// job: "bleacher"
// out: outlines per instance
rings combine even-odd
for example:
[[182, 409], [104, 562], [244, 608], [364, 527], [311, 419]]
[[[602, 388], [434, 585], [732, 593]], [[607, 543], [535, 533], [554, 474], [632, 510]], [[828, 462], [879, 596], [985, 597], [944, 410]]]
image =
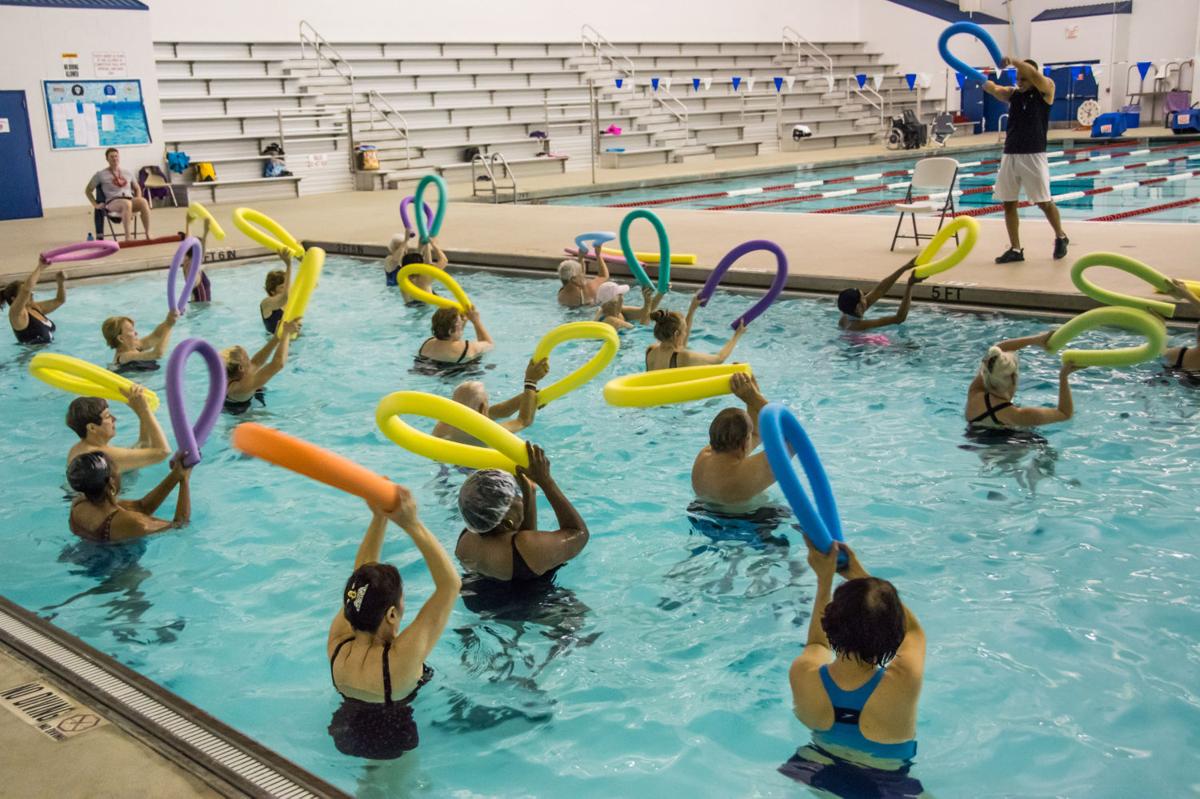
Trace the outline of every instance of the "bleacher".
[[[595, 85], [599, 118], [599, 165], [612, 168], [747, 156], [780, 148], [845, 146], [873, 142], [880, 133], [880, 114], [889, 96], [891, 114], [916, 103], [896, 69], [858, 43], [821, 43], [822, 59], [784, 50], [779, 43], [620, 44], [589, 49], [577, 43], [519, 44], [354, 43], [330, 45], [317, 37], [316, 43], [246, 43], [156, 42], [157, 73], [167, 149], [186, 151], [192, 162], [212, 161], [218, 180], [190, 186], [192, 198], [219, 201], [391, 187], [433, 171], [456, 183], [477, 178], [470, 155], [501, 152], [516, 178], [588, 168], [591, 154], [590, 83]], [[263, 149], [270, 141], [282, 144], [291, 176], [263, 178]], [[854, 92], [853, 75], [862, 72], [887, 74], [876, 98]], [[358, 143], [376, 146], [380, 170], [355, 170], [352, 151]], [[795, 123], [807, 124], [814, 136], [793, 146], [789, 132]], [[795, 84], [777, 93], [773, 78], [791, 76]], [[619, 136], [602, 132], [611, 124], [623, 129]], [[696, 79], [711, 80], [710, 87], [693, 88]], [[661, 80], [657, 92], [649, 86], [651, 77]]]

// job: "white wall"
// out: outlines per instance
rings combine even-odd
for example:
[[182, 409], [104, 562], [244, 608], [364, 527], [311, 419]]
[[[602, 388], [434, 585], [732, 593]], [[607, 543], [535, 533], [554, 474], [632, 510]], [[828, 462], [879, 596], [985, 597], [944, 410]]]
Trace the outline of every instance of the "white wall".
[[813, 41], [855, 41], [858, 33], [857, 0], [830, 3], [823, 0], [607, 0], [598, 3], [578, 0], [435, 0], [426, 3], [409, 0], [235, 0], [146, 0], [150, 6], [156, 41], [296, 41], [298, 21], [305, 18], [330, 42], [372, 41], [417, 42], [575, 42], [584, 23], [591, 24], [611, 41], [776, 41], [783, 25], [790, 25]]
[[[82, 189], [94, 172], [105, 167], [103, 149], [52, 150], [42, 80], [65, 79], [62, 53], [77, 53], [81, 79], [95, 79], [92, 51], [124, 51], [127, 59], [127, 78], [141, 80], [152, 144], [122, 148], [124, 166], [135, 172], [143, 165], [162, 162], [162, 134], [150, 26], [150, 14], [143, 11], [107, 11], [0, 6], [0, 89], [25, 91], [27, 100], [43, 209], [86, 205]], [[91, 225], [90, 220], [81, 219], [81, 230]]]
[[[949, 109], [959, 109], [959, 95], [956, 79], [938, 53], [937, 40], [949, 22], [884, 0], [860, 0], [860, 39], [867, 41], [867, 50], [884, 52], [884, 62], [899, 65], [892, 70], [902, 74], [912, 72], [929, 74], [932, 84], [924, 96], [940, 110], [949, 84]], [[951, 50], [967, 63], [979, 67], [993, 65], [992, 58], [984, 46], [971, 36], [958, 36], [951, 43]], [[1004, 50], [1007, 44], [1007, 26], [984, 25]]]

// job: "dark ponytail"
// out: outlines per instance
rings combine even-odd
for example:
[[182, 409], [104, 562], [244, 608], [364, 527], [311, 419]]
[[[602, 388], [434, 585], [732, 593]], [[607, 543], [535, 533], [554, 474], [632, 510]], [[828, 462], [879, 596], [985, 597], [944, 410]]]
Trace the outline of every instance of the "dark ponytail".
[[679, 313], [660, 309], [651, 313], [651, 318], [654, 322], [653, 334], [657, 340], [664, 342], [672, 341], [684, 328], [684, 321]]
[[21, 285], [20, 281], [13, 281], [0, 288], [0, 307], [6, 304], [11, 306], [14, 302], [19, 293]]

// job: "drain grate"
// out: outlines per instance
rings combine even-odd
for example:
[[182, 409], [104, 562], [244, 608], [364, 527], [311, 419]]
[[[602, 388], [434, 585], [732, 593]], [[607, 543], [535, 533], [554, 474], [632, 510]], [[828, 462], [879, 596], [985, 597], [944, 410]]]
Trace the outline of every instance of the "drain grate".
[[172, 694], [0, 596], [0, 639], [63, 680], [182, 756], [231, 785], [251, 795], [284, 799], [320, 799], [347, 795], [249, 739]]

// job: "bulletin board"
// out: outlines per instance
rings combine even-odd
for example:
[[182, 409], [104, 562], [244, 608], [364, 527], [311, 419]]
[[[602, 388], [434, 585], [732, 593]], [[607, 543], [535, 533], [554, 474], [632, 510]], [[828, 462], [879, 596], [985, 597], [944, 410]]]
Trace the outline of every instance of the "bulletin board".
[[43, 82], [52, 145], [54, 149], [101, 148], [150, 144], [150, 137], [140, 80], [56, 80]]

